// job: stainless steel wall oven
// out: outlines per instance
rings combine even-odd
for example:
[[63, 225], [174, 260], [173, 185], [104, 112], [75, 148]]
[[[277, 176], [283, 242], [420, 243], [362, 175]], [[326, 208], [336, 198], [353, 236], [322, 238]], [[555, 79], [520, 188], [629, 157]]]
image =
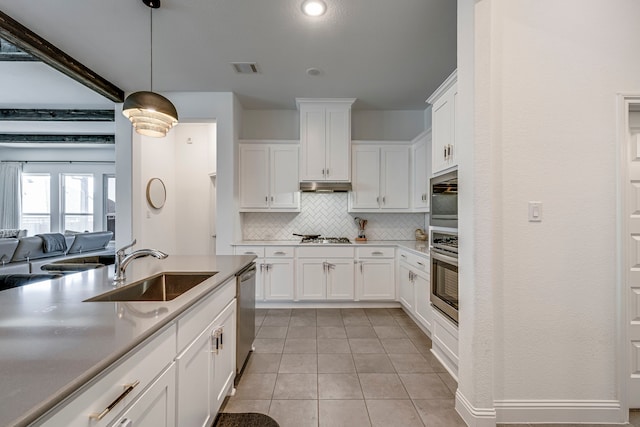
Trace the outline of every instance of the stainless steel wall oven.
[[457, 170], [432, 178], [430, 182], [431, 194], [431, 204], [430, 225], [442, 227], [457, 228], [458, 224], [458, 185]]
[[451, 319], [457, 324], [458, 320], [458, 241], [457, 229], [440, 229], [432, 227], [430, 231], [431, 284], [430, 300], [432, 305]]

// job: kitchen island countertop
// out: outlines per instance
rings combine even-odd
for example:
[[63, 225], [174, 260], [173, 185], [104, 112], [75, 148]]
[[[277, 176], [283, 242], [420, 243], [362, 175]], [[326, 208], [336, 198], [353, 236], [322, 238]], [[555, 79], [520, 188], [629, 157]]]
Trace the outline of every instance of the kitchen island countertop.
[[28, 425], [77, 389], [177, 317], [252, 262], [254, 256], [170, 256], [166, 259], [144, 258], [133, 261], [127, 268], [127, 280], [122, 286], [162, 272], [217, 272], [214, 276], [173, 300], [165, 302], [83, 302], [84, 300], [114, 289], [112, 284], [114, 269], [110, 266], [68, 275], [58, 279], [48, 280], [0, 292], [0, 407], [0, 425]]

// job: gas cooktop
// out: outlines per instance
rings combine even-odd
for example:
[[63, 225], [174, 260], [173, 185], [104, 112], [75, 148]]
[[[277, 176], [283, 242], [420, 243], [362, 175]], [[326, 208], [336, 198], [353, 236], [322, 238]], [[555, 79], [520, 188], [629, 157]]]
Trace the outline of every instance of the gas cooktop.
[[315, 238], [303, 238], [300, 243], [321, 244], [349, 244], [352, 242], [348, 238], [344, 237], [324, 237], [320, 236]]

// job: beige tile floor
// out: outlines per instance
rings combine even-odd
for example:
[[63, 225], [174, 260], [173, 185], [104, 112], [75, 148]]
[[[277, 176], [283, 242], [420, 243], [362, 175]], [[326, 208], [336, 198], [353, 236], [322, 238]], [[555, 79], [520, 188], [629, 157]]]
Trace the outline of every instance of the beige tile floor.
[[282, 427], [401, 426], [465, 426], [464, 422], [454, 410], [454, 395], [457, 384], [430, 352], [431, 341], [401, 309], [272, 309], [257, 311], [255, 351], [251, 356], [237, 388], [236, 395], [228, 399], [222, 410], [226, 412], [257, 412], [267, 414], [276, 420]]

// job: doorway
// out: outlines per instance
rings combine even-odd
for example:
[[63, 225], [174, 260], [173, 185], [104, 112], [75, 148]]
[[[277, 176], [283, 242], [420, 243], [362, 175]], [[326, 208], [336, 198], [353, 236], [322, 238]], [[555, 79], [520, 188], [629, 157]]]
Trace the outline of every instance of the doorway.
[[622, 323], [620, 347], [622, 364], [622, 402], [626, 402], [630, 409], [640, 408], [640, 96], [619, 95], [619, 165], [620, 175], [619, 194], [620, 198], [619, 209], [619, 241], [620, 255], [619, 296]]

